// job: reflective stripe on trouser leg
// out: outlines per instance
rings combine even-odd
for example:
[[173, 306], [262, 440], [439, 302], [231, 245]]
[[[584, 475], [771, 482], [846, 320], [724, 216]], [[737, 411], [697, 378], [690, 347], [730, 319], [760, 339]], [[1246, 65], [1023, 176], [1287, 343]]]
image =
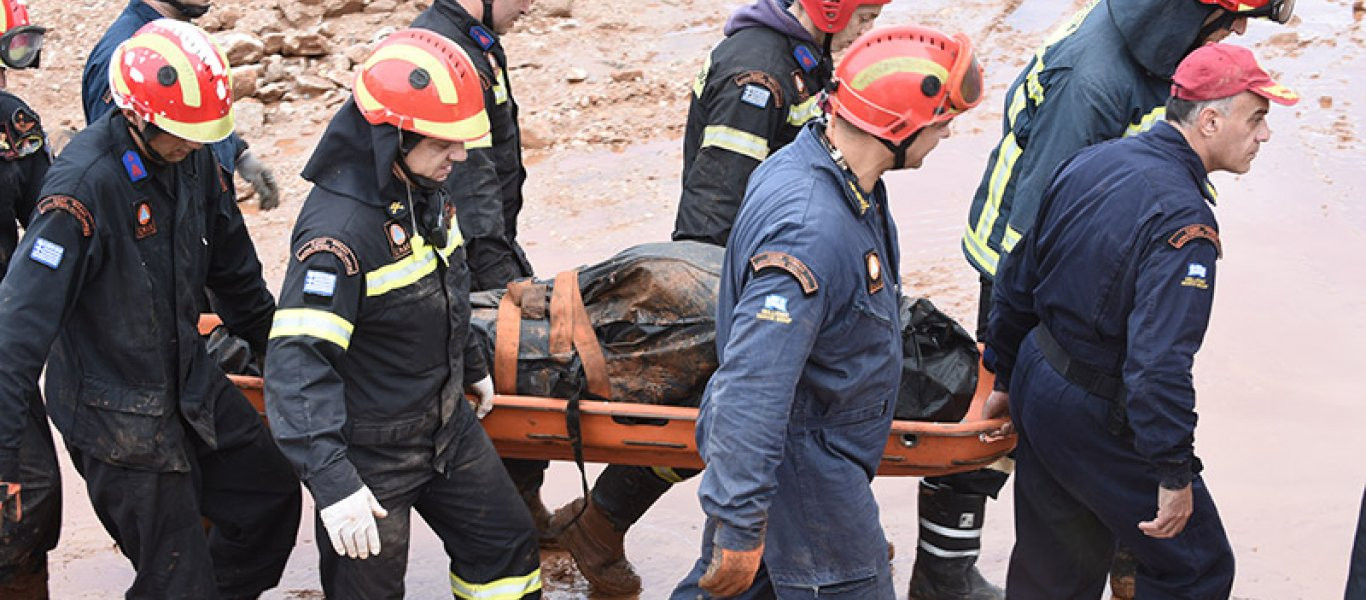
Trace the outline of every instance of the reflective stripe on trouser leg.
[[921, 480], [919, 500], [919, 549], [935, 556], [946, 559], [976, 557], [980, 554], [982, 524], [985, 496], [977, 494], [961, 494], [946, 486], [938, 486]]

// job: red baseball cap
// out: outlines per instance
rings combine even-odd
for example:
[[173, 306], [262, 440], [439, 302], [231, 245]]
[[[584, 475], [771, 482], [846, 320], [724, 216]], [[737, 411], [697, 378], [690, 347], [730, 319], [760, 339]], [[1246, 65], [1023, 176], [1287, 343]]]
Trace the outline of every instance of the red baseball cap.
[[1178, 66], [1173, 77], [1172, 96], [1183, 100], [1198, 101], [1214, 100], [1234, 96], [1246, 90], [1279, 104], [1288, 106], [1297, 103], [1300, 97], [1292, 90], [1274, 81], [1258, 63], [1252, 52], [1246, 48], [1230, 44], [1212, 43], [1203, 46], [1190, 53]]

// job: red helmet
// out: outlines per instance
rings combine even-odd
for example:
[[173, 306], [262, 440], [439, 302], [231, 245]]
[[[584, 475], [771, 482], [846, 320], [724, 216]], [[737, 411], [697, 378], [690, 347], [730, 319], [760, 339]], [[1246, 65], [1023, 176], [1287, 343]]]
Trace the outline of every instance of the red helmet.
[[1283, 24], [1288, 22], [1293, 14], [1295, 0], [1198, 0], [1199, 2], [1217, 6], [1239, 17], [1264, 18]]
[[835, 33], [843, 30], [847, 25], [853, 14], [862, 5], [880, 5], [887, 4], [891, 0], [801, 0], [801, 6], [819, 30], [828, 33]]
[[31, 24], [25, 0], [0, 0], [0, 68], [6, 67], [19, 69], [37, 66], [39, 59], [45, 28]]
[[411, 28], [399, 31], [387, 37], [364, 63], [353, 87], [355, 102], [367, 121], [373, 124], [388, 124], [429, 137], [451, 141], [470, 141], [489, 135], [490, 125], [484, 106], [482, 84], [470, 59], [458, 45], [443, 36], [424, 29]]
[[150, 123], [180, 138], [195, 142], [210, 143], [225, 139], [234, 129], [229, 62], [223, 52], [204, 31], [189, 23], [170, 19], [160, 19], [145, 25], [116, 48], [111, 59], [109, 73], [111, 96], [118, 107], [131, 110]]
[[951, 37], [933, 28], [910, 25], [877, 28], [856, 40], [836, 69], [835, 77], [837, 85], [830, 99], [832, 112], [869, 134], [898, 145], [927, 125], [948, 120], [980, 103], [983, 95], [983, 71], [975, 58], [970, 40], [962, 33]]

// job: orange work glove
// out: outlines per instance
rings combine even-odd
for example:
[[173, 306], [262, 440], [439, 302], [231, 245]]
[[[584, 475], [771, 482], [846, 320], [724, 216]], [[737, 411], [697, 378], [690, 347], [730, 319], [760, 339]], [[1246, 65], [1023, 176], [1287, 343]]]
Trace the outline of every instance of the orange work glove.
[[764, 546], [761, 542], [758, 547], [752, 550], [744, 551], [727, 550], [717, 546], [713, 546], [713, 558], [707, 570], [697, 583], [703, 590], [716, 597], [730, 597], [738, 595], [751, 587], [762, 558]]
[[17, 522], [22, 519], [22, 510], [20, 502], [21, 483], [0, 482], [0, 528], [8, 521]]

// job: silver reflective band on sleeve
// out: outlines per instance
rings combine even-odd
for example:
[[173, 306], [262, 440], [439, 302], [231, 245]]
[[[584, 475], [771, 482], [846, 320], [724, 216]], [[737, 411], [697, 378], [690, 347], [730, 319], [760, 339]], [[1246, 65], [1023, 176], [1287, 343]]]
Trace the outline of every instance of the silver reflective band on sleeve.
[[799, 127], [821, 114], [821, 108], [819, 103], [817, 97], [813, 96], [802, 102], [791, 106], [787, 118], [787, 124]]
[[348, 347], [354, 328], [350, 322], [332, 313], [323, 310], [306, 308], [277, 309], [274, 317], [269, 339], [294, 336], [308, 336], [334, 343], [345, 351]]
[[768, 155], [768, 143], [764, 138], [732, 127], [717, 125], [712, 125], [705, 128], [700, 148], [716, 147], [747, 156], [762, 162]]

